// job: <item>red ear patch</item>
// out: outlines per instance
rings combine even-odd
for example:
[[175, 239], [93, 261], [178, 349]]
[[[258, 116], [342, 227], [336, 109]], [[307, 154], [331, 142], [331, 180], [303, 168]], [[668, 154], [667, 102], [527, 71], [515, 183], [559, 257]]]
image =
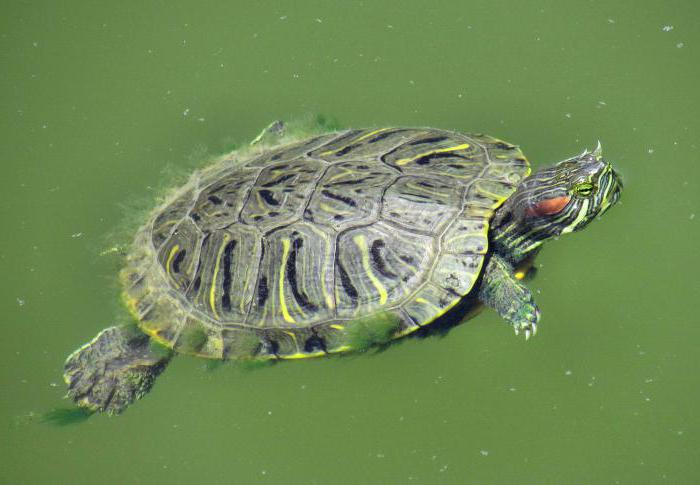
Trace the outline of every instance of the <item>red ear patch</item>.
[[529, 207], [525, 213], [529, 216], [544, 216], [557, 214], [564, 209], [571, 199], [569, 196], [563, 196], [542, 200], [533, 206]]

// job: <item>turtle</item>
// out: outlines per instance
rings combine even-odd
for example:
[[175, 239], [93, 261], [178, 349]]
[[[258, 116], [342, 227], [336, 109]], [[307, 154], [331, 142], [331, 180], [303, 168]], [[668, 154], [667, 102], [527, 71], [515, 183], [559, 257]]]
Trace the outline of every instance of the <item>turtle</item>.
[[104, 330], [68, 357], [63, 368], [69, 396], [81, 409], [117, 414], [148, 392], [176, 353], [220, 360], [258, 360], [297, 359], [365, 350], [368, 345], [384, 344], [449, 318], [457, 322], [479, 305], [494, 309], [517, 333], [529, 338], [537, 332], [540, 312], [522, 275], [545, 241], [583, 228], [618, 202], [623, 184], [618, 174], [604, 157], [600, 146], [532, 173], [528, 160], [517, 145], [486, 135], [431, 128], [391, 127], [341, 130], [293, 137], [276, 121], [245, 150], [235, 151], [207, 167], [194, 172], [185, 184], [171, 192], [136, 232], [120, 273], [124, 301], [136, 325], [115, 325]]

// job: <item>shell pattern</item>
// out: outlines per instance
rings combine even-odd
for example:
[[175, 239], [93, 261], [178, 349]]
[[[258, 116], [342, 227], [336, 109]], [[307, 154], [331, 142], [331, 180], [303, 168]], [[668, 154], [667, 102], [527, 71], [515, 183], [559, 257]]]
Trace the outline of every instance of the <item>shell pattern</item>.
[[472, 290], [488, 250], [488, 225], [493, 214], [531, 169], [518, 147], [487, 136], [418, 128], [381, 128], [330, 133], [276, 147], [238, 162], [231, 157], [197, 174], [156, 212], [138, 233], [123, 274], [126, 302], [144, 330], [161, 342], [180, 351], [213, 358], [264, 357], [298, 358], [346, 350], [345, 329], [351, 322], [374, 315], [389, 315], [398, 322], [394, 338], [410, 333], [445, 313]]

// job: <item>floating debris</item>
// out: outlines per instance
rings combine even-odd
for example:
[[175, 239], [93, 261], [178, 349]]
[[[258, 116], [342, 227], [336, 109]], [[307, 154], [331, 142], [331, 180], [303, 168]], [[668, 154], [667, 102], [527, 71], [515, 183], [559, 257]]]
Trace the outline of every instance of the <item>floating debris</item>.
[[105, 256], [113, 254], [125, 255], [126, 253], [126, 247], [122, 245], [117, 245], [107, 248], [99, 253], [100, 256]]
[[661, 30], [664, 32], [669, 32], [673, 30], [675, 28], [671, 25], [664, 25]]

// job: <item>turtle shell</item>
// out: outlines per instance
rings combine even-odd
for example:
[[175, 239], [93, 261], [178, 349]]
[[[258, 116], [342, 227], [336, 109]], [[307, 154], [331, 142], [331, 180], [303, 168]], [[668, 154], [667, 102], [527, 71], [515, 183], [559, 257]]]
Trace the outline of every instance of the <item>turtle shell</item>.
[[397, 323], [391, 337], [400, 337], [436, 320], [470, 292], [479, 276], [488, 246], [488, 227], [492, 215], [530, 170], [527, 160], [516, 146], [487, 136], [421, 128], [382, 128], [329, 133], [280, 146], [240, 159], [235, 153], [194, 176], [159, 208], [138, 232], [123, 275], [126, 302], [146, 332], [179, 351], [214, 358], [257, 357], [297, 358], [348, 350], [347, 327], [357, 320], [388, 315]]

